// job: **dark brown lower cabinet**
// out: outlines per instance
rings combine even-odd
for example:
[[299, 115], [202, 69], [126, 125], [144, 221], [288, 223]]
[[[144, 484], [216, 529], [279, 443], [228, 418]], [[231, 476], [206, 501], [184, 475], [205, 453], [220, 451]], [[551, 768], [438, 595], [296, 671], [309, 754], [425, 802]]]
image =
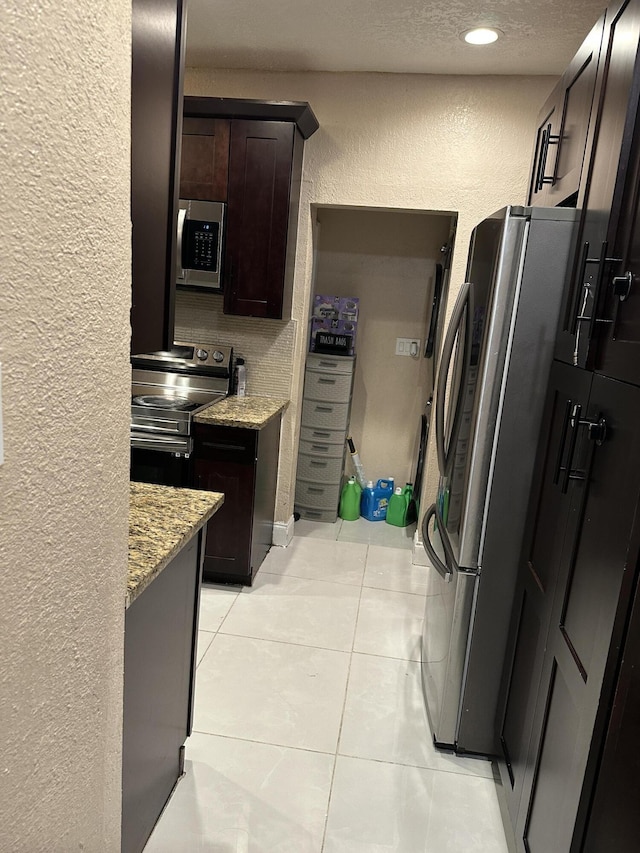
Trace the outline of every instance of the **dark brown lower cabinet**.
[[609, 718], [601, 761], [597, 769], [597, 778], [581, 853], [634, 853], [638, 850], [640, 835], [640, 755], [640, 638], [640, 594], [637, 590], [621, 658], [621, 664], [614, 695], [613, 707]]
[[205, 549], [203, 580], [211, 582], [250, 585], [272, 544], [279, 443], [281, 418], [277, 417], [261, 429], [252, 429], [202, 424], [195, 424], [194, 473], [195, 487], [225, 493], [224, 504], [209, 523]]
[[588, 814], [618, 661], [618, 649], [632, 591], [629, 557], [637, 534], [635, 519], [640, 497], [640, 388], [556, 363], [552, 371], [544, 434], [538, 457], [540, 469], [531, 504], [530, 519], [519, 576], [502, 713], [498, 723], [502, 747], [500, 768], [519, 851], [530, 853], [568, 853], [579, 850]]
[[125, 615], [122, 799], [122, 853], [138, 853], [142, 851], [165, 804], [182, 772], [184, 744], [192, 729], [193, 699], [195, 681], [196, 651], [203, 530], [193, 539], [131, 604]]

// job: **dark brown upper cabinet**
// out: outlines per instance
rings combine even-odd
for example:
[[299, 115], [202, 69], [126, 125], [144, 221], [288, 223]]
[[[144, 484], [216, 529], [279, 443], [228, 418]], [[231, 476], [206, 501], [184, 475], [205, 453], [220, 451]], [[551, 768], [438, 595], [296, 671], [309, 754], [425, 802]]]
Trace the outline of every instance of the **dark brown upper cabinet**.
[[222, 283], [225, 314], [285, 320], [290, 318], [304, 141], [319, 127], [308, 104], [295, 102], [267, 102], [239, 99], [184, 97], [183, 153], [180, 183], [181, 197], [227, 202]]
[[588, 35], [539, 113], [528, 199], [529, 204], [540, 206], [575, 206], [580, 185], [597, 74], [598, 62], [604, 27], [604, 14]]
[[275, 319], [288, 319], [291, 314], [292, 287], [299, 200], [301, 181], [303, 140], [291, 122], [232, 121], [229, 172], [229, 187], [226, 242], [223, 273], [224, 313]]
[[173, 342], [174, 296], [178, 175], [182, 121], [182, 99], [186, 13], [184, 0], [134, 0], [132, 10], [131, 168], [132, 268], [131, 350], [133, 354], [165, 349]]
[[182, 149], [180, 175], [180, 198], [223, 202], [227, 202], [227, 187], [228, 179], [230, 122], [226, 119], [192, 118], [186, 117], [183, 122]]
[[[636, 343], [640, 338], [637, 320], [633, 320], [633, 298], [623, 305], [619, 298], [625, 283], [618, 280], [630, 271], [634, 249], [634, 226], [637, 191], [632, 175], [638, 170], [638, 142], [637, 114], [640, 98], [638, 48], [640, 37], [640, 0], [622, 0], [609, 8], [605, 14], [605, 26], [588, 141], [589, 161], [584, 166], [578, 202], [580, 213], [574, 258], [561, 314], [562, 323], [555, 354], [557, 359], [589, 369], [599, 368], [598, 351], [604, 340], [627, 334], [624, 323], [634, 323]], [[616, 368], [614, 359], [606, 375], [632, 378]], [[632, 348], [622, 348], [628, 354], [636, 351]]]

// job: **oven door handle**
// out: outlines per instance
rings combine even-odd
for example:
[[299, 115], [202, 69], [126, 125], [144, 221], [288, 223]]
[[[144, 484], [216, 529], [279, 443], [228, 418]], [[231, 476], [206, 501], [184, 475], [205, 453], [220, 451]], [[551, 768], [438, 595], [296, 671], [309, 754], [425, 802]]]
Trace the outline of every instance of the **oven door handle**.
[[156, 450], [162, 452], [183, 454], [188, 459], [193, 449], [193, 440], [189, 438], [181, 439], [168, 436], [158, 435], [150, 436], [131, 433], [130, 442], [131, 448], [147, 449]]
[[137, 431], [177, 434], [180, 434], [180, 422], [172, 419], [152, 418], [148, 424], [138, 423], [131, 424], [131, 428]]

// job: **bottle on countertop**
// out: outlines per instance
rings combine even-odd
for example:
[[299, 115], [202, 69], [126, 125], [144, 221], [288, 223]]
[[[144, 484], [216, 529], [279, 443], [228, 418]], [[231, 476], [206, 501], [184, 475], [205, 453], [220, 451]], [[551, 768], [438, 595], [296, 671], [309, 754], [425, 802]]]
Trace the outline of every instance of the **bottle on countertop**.
[[235, 380], [236, 396], [243, 397], [246, 395], [246, 367], [244, 358], [240, 357], [236, 358], [235, 371]]

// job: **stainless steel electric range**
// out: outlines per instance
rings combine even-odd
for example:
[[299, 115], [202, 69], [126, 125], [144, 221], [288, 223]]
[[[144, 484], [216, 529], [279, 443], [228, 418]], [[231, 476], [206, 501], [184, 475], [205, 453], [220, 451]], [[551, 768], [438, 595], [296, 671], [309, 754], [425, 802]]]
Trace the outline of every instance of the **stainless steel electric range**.
[[234, 350], [230, 347], [176, 342], [171, 350], [132, 356], [131, 455], [131, 480], [187, 487], [192, 485], [191, 455], [193, 451], [192, 423], [194, 415], [210, 405], [223, 399], [230, 393]]

